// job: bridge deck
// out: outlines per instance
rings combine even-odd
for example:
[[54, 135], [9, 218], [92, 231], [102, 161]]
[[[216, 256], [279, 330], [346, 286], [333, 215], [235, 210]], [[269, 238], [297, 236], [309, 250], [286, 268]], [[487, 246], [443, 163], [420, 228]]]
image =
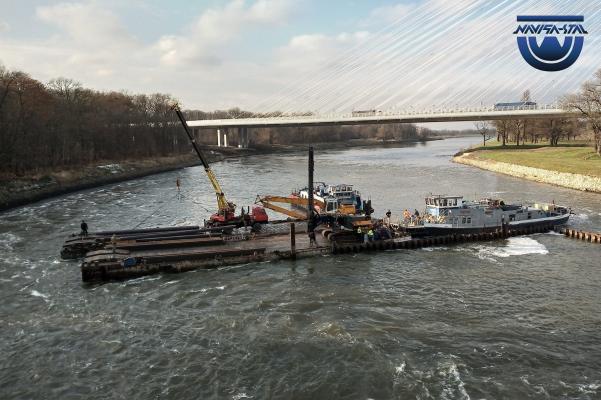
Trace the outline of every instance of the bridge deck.
[[200, 120], [188, 121], [189, 126], [201, 128], [256, 127], [254, 128], [270, 127], [317, 126], [375, 124], [402, 123], [452, 122], [488, 120], [560, 118], [574, 118], [579, 116], [576, 112], [555, 108], [541, 108], [537, 109], [497, 110], [490, 109], [469, 111], [435, 112], [402, 114], [394, 113], [380, 113], [376, 115], [364, 116], [340, 115], [322, 116], [275, 117], [265, 118], [225, 119], [211, 120]]

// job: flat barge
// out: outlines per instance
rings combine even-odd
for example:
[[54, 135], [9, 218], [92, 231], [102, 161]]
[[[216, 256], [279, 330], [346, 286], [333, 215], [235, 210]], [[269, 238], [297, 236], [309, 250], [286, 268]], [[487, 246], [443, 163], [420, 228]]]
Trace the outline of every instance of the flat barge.
[[[460, 196], [428, 198], [426, 212], [422, 215], [409, 216], [406, 210], [403, 222], [392, 223], [390, 210], [382, 220], [372, 218], [371, 201], [363, 202], [349, 184], [343, 190], [335, 187], [316, 193], [312, 189], [294, 198], [269, 196], [257, 199], [271, 208], [282, 211], [296, 219], [283, 221], [267, 221], [267, 215], [262, 207], [255, 206], [238, 217], [234, 215], [234, 205], [226, 200], [208, 164], [203, 163], [217, 194], [219, 210], [204, 227], [194, 226], [96, 232], [90, 235], [73, 235], [67, 239], [61, 252], [62, 257], [68, 259], [84, 257], [80, 267], [83, 282], [96, 282], [133, 278], [156, 273], [173, 273], [282, 259], [374, 251], [385, 251], [478, 241], [498, 240], [511, 236], [547, 232], [566, 222], [570, 214], [568, 209], [554, 206], [525, 208], [487, 200], [478, 204], [463, 202]], [[275, 200], [282, 200], [286, 203], [306, 206], [306, 214], [270, 204]], [[308, 188], [313, 188], [313, 149], [309, 148]], [[314, 197], [317, 193], [317, 203], [325, 205], [323, 209], [315, 210]], [[202, 160], [202, 153], [194, 146]], [[341, 196], [348, 192], [355, 196]], [[567, 236], [575, 236], [570, 230]]]
[[[108, 245], [102, 249], [91, 251], [87, 253], [81, 264], [81, 274], [83, 282], [96, 282], [127, 279], [158, 273], [177, 273], [200, 269], [211, 269], [227, 266], [286, 259], [290, 260], [303, 257], [333, 255], [353, 253], [416, 249], [424, 247], [456, 244], [481, 241], [492, 241], [514, 236], [548, 232], [554, 230], [559, 230], [567, 236], [576, 237], [580, 234], [572, 230], [557, 227], [552, 224], [533, 226], [505, 226], [494, 231], [475, 233], [457, 233], [425, 237], [414, 237], [398, 235], [390, 239], [377, 240], [364, 242], [355, 240], [329, 240], [335, 236], [330, 229], [317, 229], [313, 244], [300, 222], [287, 223], [288, 233], [261, 234], [245, 238], [239, 235], [235, 240], [228, 240], [223, 236], [220, 241], [202, 246], [188, 246], [160, 248], [128, 248], [124, 241]], [[586, 238], [592, 242], [598, 242], [601, 235], [586, 233]]]
[[225, 233], [231, 233], [236, 226], [227, 226], [213, 227], [185, 226], [124, 230], [102, 231], [86, 234], [73, 234], [67, 238], [61, 249], [61, 258], [66, 259], [77, 259], [82, 257], [88, 252], [102, 249], [114, 241], [118, 241], [123, 246], [138, 246], [142, 247], [159, 246], [173, 240], [182, 240], [195, 241], [194, 243], [200, 244], [204, 241], [210, 242], [215, 236], [219, 236]]
[[[109, 243], [103, 248], [87, 252], [81, 264], [81, 275], [84, 282], [126, 279], [157, 273], [167, 273], [182, 272], [198, 269], [209, 269], [225, 266], [282, 259], [292, 259], [305, 256], [327, 254], [331, 253], [330, 243], [320, 231], [313, 244], [306, 233], [306, 222], [291, 222], [280, 226], [272, 232], [258, 233], [238, 233], [207, 237], [201, 243], [195, 238], [191, 244], [189, 239], [182, 239], [163, 241], [146, 245], [133, 244], [126, 240], [117, 240]], [[286, 228], [289, 233], [282, 233], [282, 228]], [[170, 244], [165, 247], [165, 241]]]

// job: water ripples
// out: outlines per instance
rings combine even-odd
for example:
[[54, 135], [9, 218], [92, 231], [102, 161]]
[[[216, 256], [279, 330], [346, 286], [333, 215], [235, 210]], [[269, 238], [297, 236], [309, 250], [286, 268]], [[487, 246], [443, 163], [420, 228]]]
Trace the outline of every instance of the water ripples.
[[[0, 214], [0, 385], [3, 398], [276, 398], [451, 398], [595, 398], [600, 395], [601, 369], [598, 328], [601, 324], [599, 248], [551, 233], [464, 245], [251, 264], [175, 275], [159, 275], [95, 285], [81, 284], [77, 262], [58, 260], [60, 243], [86, 219], [93, 229], [124, 228], [145, 218], [162, 203], [168, 205], [147, 220], [145, 227], [166, 224], [200, 224], [215, 200], [200, 168], [189, 168], [67, 195]], [[572, 225], [582, 229], [601, 230], [598, 195], [567, 190], [520, 180], [449, 163], [445, 156], [466, 145], [470, 139], [455, 139], [407, 147], [332, 151], [317, 153], [318, 180], [333, 182], [350, 179], [373, 202], [378, 214], [422, 207], [423, 197], [432, 191], [466, 195], [494, 193], [512, 201], [555, 201], [578, 209]], [[289, 154], [258, 156], [214, 165], [223, 185], [237, 204], [251, 204], [257, 194], [281, 194], [305, 183], [305, 156]], [[177, 199], [174, 182], [179, 176], [187, 195]]]

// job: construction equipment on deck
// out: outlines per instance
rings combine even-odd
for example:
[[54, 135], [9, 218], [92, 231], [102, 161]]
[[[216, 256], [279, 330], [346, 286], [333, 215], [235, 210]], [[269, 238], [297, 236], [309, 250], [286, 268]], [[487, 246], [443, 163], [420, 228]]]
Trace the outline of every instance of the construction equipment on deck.
[[[310, 199], [305, 197], [289, 196], [280, 196], [268, 195], [262, 197], [258, 195], [254, 204], [260, 204], [265, 208], [284, 214], [299, 220], [306, 220]], [[317, 215], [337, 217], [342, 216], [361, 216], [352, 205], [339, 204], [335, 198], [327, 198], [325, 202], [317, 198], [313, 198], [313, 202], [314, 210]], [[289, 204], [298, 208], [298, 210], [293, 210], [274, 204], [277, 203]]]
[[[328, 210], [323, 201], [313, 198], [314, 211], [313, 221], [314, 227], [321, 225], [336, 227], [336, 233], [339, 234], [343, 233], [338, 229], [344, 229], [352, 236], [359, 226], [367, 230], [374, 226], [370, 217], [347, 209], [348, 212], [342, 212], [343, 208], [339, 208], [334, 212], [327, 212], [321, 213], [317, 210]], [[288, 216], [294, 219], [301, 221], [307, 220], [309, 199], [304, 197], [266, 196], [257, 196], [256, 203], [260, 203], [264, 208], [269, 209]], [[296, 210], [286, 208], [276, 203], [288, 204], [300, 208]]]
[[[300, 220], [307, 220], [307, 212], [302, 210], [293, 210], [274, 204], [275, 203], [281, 203], [293, 205], [307, 209], [310, 201], [306, 198], [295, 197], [275, 196], [268, 195], [263, 197], [257, 196], [256, 204], [260, 203], [263, 207], [289, 216], [290, 217]], [[314, 205], [323, 208], [324, 210], [325, 206], [323, 202], [314, 199]]]
[[243, 209], [239, 217], [235, 215], [236, 205], [232, 202], [227, 201], [224, 193], [216, 177], [209, 164], [207, 159], [200, 149], [177, 103], [174, 103], [172, 108], [176, 113], [195, 151], [198, 156], [213, 187], [217, 198], [218, 212], [212, 215], [205, 225], [214, 226], [226, 224], [234, 224], [241, 226], [253, 225], [255, 223], [267, 223], [268, 217], [264, 209], [256, 206], [252, 208], [252, 212], [244, 213]]

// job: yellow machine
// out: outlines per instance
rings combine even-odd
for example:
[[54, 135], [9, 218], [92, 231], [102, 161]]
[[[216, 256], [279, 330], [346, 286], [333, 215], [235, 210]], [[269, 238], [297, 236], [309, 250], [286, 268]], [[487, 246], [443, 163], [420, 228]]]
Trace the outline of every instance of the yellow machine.
[[[260, 203], [264, 207], [296, 219], [303, 220], [307, 219], [307, 212], [300, 210], [292, 210], [273, 203], [280, 203], [293, 205], [301, 207], [308, 208], [308, 198], [295, 197], [275, 196], [268, 195], [263, 197], [257, 196], [256, 203]], [[327, 204], [320, 200], [314, 199], [313, 201], [315, 206], [319, 208], [325, 215], [356, 215], [356, 208], [352, 205], [339, 205], [335, 199], [332, 199], [331, 203]]]
[[177, 102], [171, 106], [176, 113], [181, 122], [188, 137], [204, 168], [208, 178], [215, 191], [218, 207], [218, 211], [210, 217], [210, 222], [213, 224], [226, 224], [230, 222], [237, 222], [237, 218], [235, 215], [235, 210], [236, 206], [234, 203], [227, 201], [222, 189], [206, 158], [196, 143], [196, 141], [190, 130]]
[[[264, 207], [296, 219], [301, 220], [307, 219], [307, 213], [300, 210], [293, 210], [274, 204], [275, 203], [280, 203], [294, 205], [307, 208], [308, 206], [308, 199], [295, 197], [275, 196], [268, 196], [270, 195], [262, 197], [258, 196], [255, 203], [260, 203]], [[324, 203], [318, 200], [314, 200], [315, 205], [322, 208], [324, 207]]]

